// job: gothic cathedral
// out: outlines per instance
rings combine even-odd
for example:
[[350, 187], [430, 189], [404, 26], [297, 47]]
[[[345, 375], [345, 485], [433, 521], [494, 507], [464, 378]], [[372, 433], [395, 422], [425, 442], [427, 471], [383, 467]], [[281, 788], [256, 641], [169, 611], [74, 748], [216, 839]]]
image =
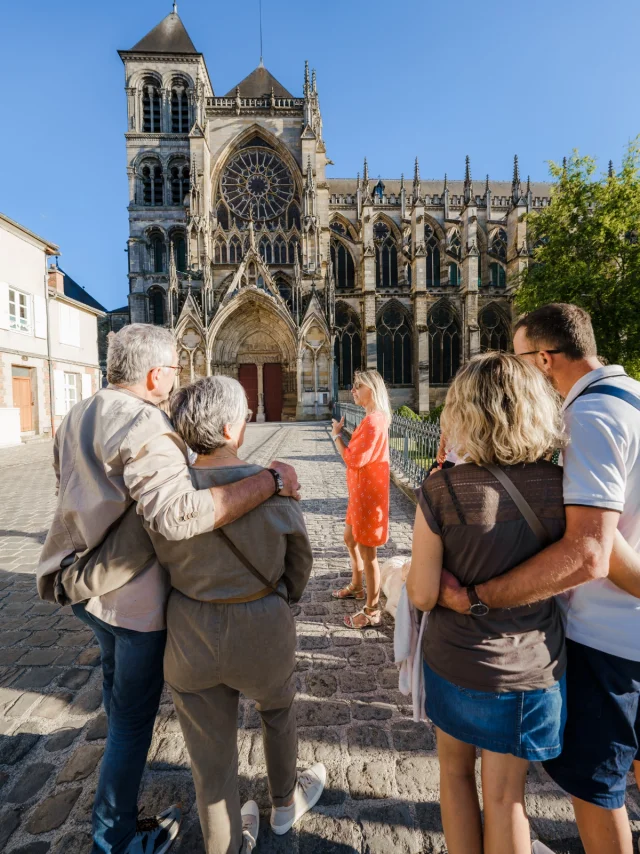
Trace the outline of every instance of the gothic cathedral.
[[517, 157], [511, 182], [486, 181], [481, 192], [474, 189], [468, 157], [463, 181], [422, 181], [416, 159], [412, 181], [371, 179], [367, 162], [357, 179], [330, 179], [315, 73], [305, 67], [302, 97], [293, 96], [261, 65], [223, 97], [215, 95], [203, 55], [197, 51], [175, 9], [131, 50], [119, 52], [125, 66], [128, 116], [126, 139], [129, 182], [129, 315], [131, 322], [150, 322], [175, 328], [184, 383], [218, 372], [238, 378], [245, 388], [256, 421], [273, 421], [328, 417], [333, 398], [348, 399], [355, 370], [376, 367], [388, 383], [394, 408], [405, 403], [422, 414], [442, 402], [448, 383], [464, 360], [483, 350], [509, 348], [511, 340], [511, 293], [529, 253], [524, 213], [549, 203], [548, 184], [521, 184]]

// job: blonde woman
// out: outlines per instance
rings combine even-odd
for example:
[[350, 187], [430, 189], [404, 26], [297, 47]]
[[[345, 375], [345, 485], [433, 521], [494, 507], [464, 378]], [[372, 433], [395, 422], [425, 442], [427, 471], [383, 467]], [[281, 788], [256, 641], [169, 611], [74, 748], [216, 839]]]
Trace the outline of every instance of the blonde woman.
[[[332, 438], [347, 467], [347, 483], [349, 496], [344, 537], [351, 558], [352, 578], [350, 585], [332, 592], [335, 599], [367, 600], [364, 608], [353, 615], [345, 616], [344, 624], [353, 629], [360, 629], [381, 624], [382, 614], [379, 606], [380, 588], [380, 571], [377, 559], [377, 547], [385, 544], [388, 537], [389, 505], [389, 449], [388, 432], [391, 416], [388, 394], [382, 378], [376, 370], [356, 372], [352, 393], [355, 404], [364, 407], [366, 416], [354, 432], [347, 447], [340, 435], [344, 424], [344, 419], [332, 422]], [[363, 578], [366, 578], [366, 596], [363, 586]]]
[[[552, 759], [561, 752], [565, 718], [565, 655], [563, 623], [554, 598], [509, 610], [488, 610], [473, 587], [508, 571], [563, 536], [565, 526], [561, 469], [543, 458], [563, 441], [558, 398], [542, 374], [524, 360], [504, 353], [489, 353], [476, 357], [458, 373], [448, 393], [441, 424], [451, 448], [466, 455], [467, 462], [429, 476], [421, 487], [415, 522], [411, 567], [407, 582], [408, 595], [417, 608], [430, 613], [423, 649], [427, 714], [435, 725], [440, 763], [441, 809], [448, 854], [532, 854], [524, 797], [528, 761]], [[471, 613], [462, 615], [437, 605], [443, 565], [468, 589]], [[476, 747], [481, 749], [484, 828], [482, 821], [475, 779]], [[523, 517], [521, 497], [530, 505]]]

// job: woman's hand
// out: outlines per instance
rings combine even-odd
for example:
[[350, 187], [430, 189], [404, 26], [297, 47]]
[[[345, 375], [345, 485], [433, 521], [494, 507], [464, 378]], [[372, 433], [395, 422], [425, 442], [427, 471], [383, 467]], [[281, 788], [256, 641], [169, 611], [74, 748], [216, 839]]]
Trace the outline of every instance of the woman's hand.
[[344, 426], [345, 419], [343, 415], [339, 422], [332, 418], [332, 436], [338, 436], [341, 432]]

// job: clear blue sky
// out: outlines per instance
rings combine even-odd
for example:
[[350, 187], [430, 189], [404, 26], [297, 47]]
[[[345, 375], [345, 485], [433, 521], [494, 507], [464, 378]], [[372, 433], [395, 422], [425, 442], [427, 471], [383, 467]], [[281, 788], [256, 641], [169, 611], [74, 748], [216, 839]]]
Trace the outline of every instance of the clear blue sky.
[[[288, 0], [263, 0], [265, 65], [295, 95], [301, 94], [305, 58], [317, 68], [319, 92], [332, 177], [354, 177], [367, 155], [372, 177], [410, 175], [418, 154], [423, 177], [462, 177], [466, 153], [470, 155], [474, 179], [511, 179], [513, 155], [518, 152], [523, 176], [544, 181], [549, 159], [559, 160], [574, 147], [598, 157], [603, 168], [610, 157], [618, 164], [628, 140], [640, 132], [637, 47], [640, 18], [639, 0], [535, 0], [435, 2], [431, 0], [321, 0], [317, 3]], [[126, 117], [123, 67], [116, 50], [130, 48], [172, 9], [169, 0], [5, 0], [1, 26], [0, 211], [62, 247], [61, 266], [109, 309], [126, 303], [127, 186], [124, 136]], [[224, 94], [259, 64], [258, 0], [179, 0], [179, 13], [198, 50], [204, 53], [216, 94]]]

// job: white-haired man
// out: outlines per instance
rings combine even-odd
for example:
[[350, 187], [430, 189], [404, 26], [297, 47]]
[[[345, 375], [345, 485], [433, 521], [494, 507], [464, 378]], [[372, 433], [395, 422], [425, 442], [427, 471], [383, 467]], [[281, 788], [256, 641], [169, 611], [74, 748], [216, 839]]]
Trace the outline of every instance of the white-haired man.
[[[58, 502], [37, 570], [40, 596], [52, 600], [68, 594], [75, 614], [93, 629], [101, 649], [104, 703], [109, 722], [107, 742], [94, 803], [92, 854], [165, 854], [178, 833], [181, 812], [174, 805], [155, 819], [137, 820], [137, 798], [163, 685], [163, 657], [166, 635], [165, 620], [168, 580], [154, 553], [141, 521], [171, 541], [186, 539], [236, 520], [277, 492], [299, 498], [299, 487], [294, 469], [278, 461], [259, 474], [227, 486], [195, 491], [187, 466], [188, 449], [159, 405], [168, 398], [180, 369], [174, 337], [169, 330], [145, 324], [132, 324], [110, 338], [107, 374], [109, 386], [72, 407], [55, 436], [54, 461], [58, 487]], [[93, 556], [102, 567], [87, 582], [76, 569]]]

